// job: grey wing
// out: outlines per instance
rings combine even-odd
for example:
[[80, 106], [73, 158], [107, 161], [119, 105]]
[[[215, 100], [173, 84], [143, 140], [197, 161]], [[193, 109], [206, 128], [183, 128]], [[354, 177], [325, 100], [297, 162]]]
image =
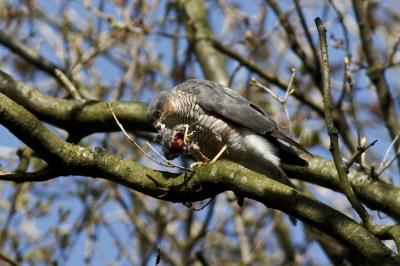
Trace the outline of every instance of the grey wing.
[[280, 132], [277, 123], [271, 118], [259, 107], [255, 105], [234, 91], [218, 83], [206, 80], [196, 79], [192, 79], [182, 83], [174, 88], [173, 93], [179, 90], [189, 94], [195, 95], [200, 106], [221, 115], [226, 118], [239, 124], [251, 129], [260, 134], [264, 135], [267, 133], [271, 136], [284, 141], [308, 153], [300, 144]]
[[177, 89], [186, 93], [195, 95], [199, 102], [198, 102], [200, 106], [221, 115], [226, 118], [251, 129], [260, 134], [264, 134], [278, 128], [277, 123], [271, 118], [267, 116], [263, 110], [246, 99], [234, 91], [220, 84], [207, 80], [193, 79], [184, 82], [174, 88], [175, 92]]

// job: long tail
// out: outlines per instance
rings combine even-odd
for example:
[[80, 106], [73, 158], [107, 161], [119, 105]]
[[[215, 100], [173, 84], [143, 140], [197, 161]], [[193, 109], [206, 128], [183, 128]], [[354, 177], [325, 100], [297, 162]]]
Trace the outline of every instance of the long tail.
[[313, 155], [310, 153], [303, 147], [298, 143], [292, 139], [283, 134], [282, 132], [277, 129], [273, 129], [270, 133], [269, 131], [269, 135], [275, 138], [285, 141], [285, 142], [294, 146], [310, 155]]

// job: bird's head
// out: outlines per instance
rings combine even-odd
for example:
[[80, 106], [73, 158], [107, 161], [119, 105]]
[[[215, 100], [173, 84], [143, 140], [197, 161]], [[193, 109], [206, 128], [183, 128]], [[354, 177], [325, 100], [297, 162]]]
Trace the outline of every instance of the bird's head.
[[164, 91], [162, 91], [157, 94], [152, 100], [149, 105], [147, 111], [147, 117], [148, 121], [154, 125], [158, 122], [163, 122], [163, 121], [168, 115], [168, 113], [173, 112], [174, 108], [173, 104], [174, 94], [170, 92]]

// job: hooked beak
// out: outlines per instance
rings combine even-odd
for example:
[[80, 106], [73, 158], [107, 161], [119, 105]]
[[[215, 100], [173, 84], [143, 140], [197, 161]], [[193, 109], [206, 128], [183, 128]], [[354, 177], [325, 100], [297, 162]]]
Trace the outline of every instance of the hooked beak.
[[159, 131], [164, 128], [165, 128], [165, 125], [158, 121], [153, 123], [154, 127], [158, 130], [156, 131]]

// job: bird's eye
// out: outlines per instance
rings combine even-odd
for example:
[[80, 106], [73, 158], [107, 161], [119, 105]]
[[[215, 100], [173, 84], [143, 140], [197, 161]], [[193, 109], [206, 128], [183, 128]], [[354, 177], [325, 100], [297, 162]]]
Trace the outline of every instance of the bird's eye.
[[156, 117], [160, 117], [162, 113], [161, 109], [156, 109], [158, 110], [155, 110], [154, 114]]

